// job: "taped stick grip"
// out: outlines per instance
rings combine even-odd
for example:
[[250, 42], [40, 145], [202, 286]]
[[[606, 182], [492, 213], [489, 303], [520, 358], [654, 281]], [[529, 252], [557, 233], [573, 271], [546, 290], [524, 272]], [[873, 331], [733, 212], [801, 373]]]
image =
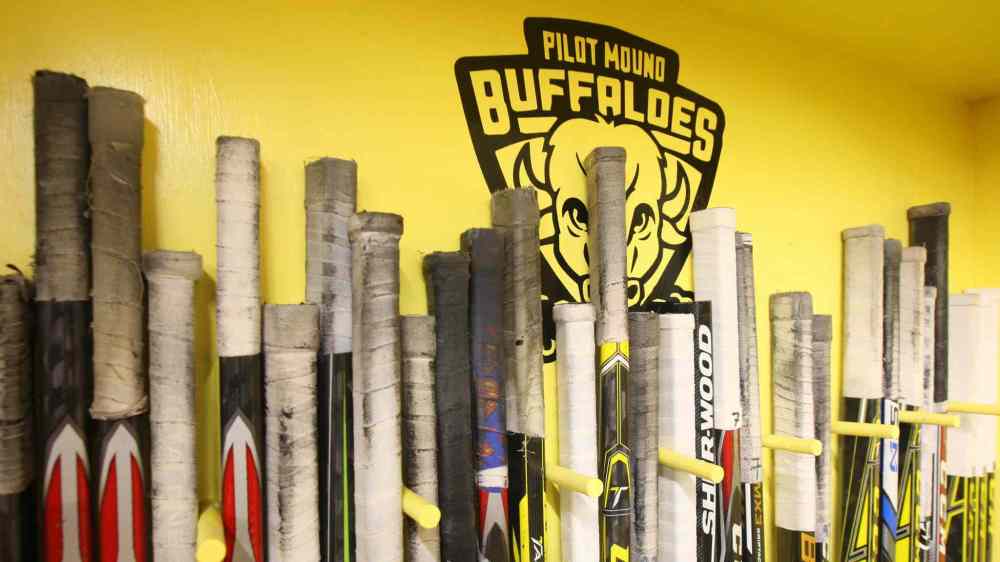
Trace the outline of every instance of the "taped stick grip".
[[659, 463], [666, 467], [688, 473], [716, 484], [720, 483], [724, 479], [725, 473], [723, 467], [709, 462], [683, 455], [675, 451], [663, 448], [658, 449], [658, 457]]

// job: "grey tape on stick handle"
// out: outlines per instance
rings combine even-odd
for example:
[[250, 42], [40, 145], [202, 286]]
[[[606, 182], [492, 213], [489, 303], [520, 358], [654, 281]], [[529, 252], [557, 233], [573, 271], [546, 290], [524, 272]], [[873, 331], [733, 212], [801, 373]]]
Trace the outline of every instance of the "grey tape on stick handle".
[[843, 396], [851, 398], [877, 399], [884, 397], [881, 383], [883, 372], [883, 311], [884, 228], [878, 224], [844, 230], [842, 234], [844, 258], [843, 347]]
[[90, 298], [90, 251], [88, 243], [87, 204], [87, 185], [90, 163], [90, 146], [87, 133], [87, 82], [73, 75], [40, 70], [33, 77], [36, 202], [35, 297], [38, 301], [83, 301]]
[[[401, 320], [402, 358], [402, 383], [403, 417], [402, 426], [404, 483], [412, 491], [436, 505], [438, 494], [436, 415], [434, 395], [436, 341], [434, 317], [429, 316], [404, 316]], [[438, 528], [426, 529], [410, 518], [405, 519], [405, 559], [409, 562], [440, 562], [440, 536]]]
[[899, 325], [900, 341], [899, 350], [900, 396], [903, 403], [909, 406], [922, 407], [924, 402], [923, 391], [923, 344], [924, 288], [926, 250], [922, 247], [907, 247], [902, 250], [899, 283]]
[[[595, 474], [598, 469], [596, 391], [596, 349], [594, 337], [595, 312], [591, 304], [556, 304], [552, 313], [556, 326], [556, 340], [559, 423], [559, 464], [582, 474]], [[565, 560], [597, 560], [599, 541], [598, 500], [580, 493], [565, 492], [560, 494], [560, 519], [562, 523], [562, 555]]]
[[353, 376], [355, 487], [355, 527], [357, 560], [401, 562], [403, 558], [400, 376], [401, 362], [399, 306], [399, 241], [403, 231], [402, 216], [384, 213], [361, 213], [351, 217], [349, 229], [352, 250], [353, 306]]
[[591, 220], [589, 224], [590, 294], [597, 316], [596, 340], [599, 345], [606, 342], [626, 342], [628, 337], [626, 279], [625, 200], [625, 150], [618, 147], [601, 147], [595, 149], [587, 158], [585, 167], [588, 171], [588, 204]]
[[314, 305], [264, 305], [264, 329], [266, 444], [268, 528], [268, 560], [275, 562], [316, 562], [320, 561], [317, 428], [316, 361], [319, 348], [319, 308]]
[[[810, 439], [815, 437], [815, 426], [813, 386], [812, 325], [813, 320], [811, 296], [807, 293], [783, 293], [770, 296], [772, 355], [774, 429], [776, 434]], [[782, 529], [801, 531], [814, 531], [816, 522], [816, 474], [813, 456], [775, 450], [775, 503], [776, 525]]]
[[143, 298], [144, 290], [141, 263], [141, 203], [140, 170], [144, 122], [142, 97], [135, 93], [111, 88], [98, 87], [89, 89], [89, 137], [92, 145], [91, 188], [91, 246], [93, 265], [93, 320], [92, 324], [93, 344], [94, 390], [91, 414], [95, 419], [121, 419], [144, 413], [148, 408], [144, 370]]
[[261, 349], [260, 264], [259, 216], [260, 198], [260, 144], [254, 139], [231, 137], [218, 137], [217, 142], [216, 176], [217, 234], [217, 344], [219, 357], [235, 357], [257, 355]]
[[326, 353], [347, 353], [351, 351], [351, 254], [348, 236], [348, 223], [356, 208], [357, 178], [357, 165], [355, 161], [333, 158], [322, 158], [307, 165], [305, 170], [306, 180], [306, 301], [320, 306], [321, 349]]
[[629, 422], [630, 440], [634, 461], [635, 500], [631, 542], [632, 548], [631, 553], [635, 562], [655, 562], [657, 558], [658, 510], [658, 430], [659, 426], [658, 407], [658, 366], [660, 331], [658, 314], [651, 312], [633, 312], [628, 315], [630, 340], [629, 405]]
[[143, 267], [147, 280], [149, 315], [148, 323], [151, 454], [151, 491], [153, 555], [158, 562], [185, 562], [195, 559], [199, 510], [197, 488], [194, 346], [194, 284], [202, 275], [201, 255], [191, 252], [156, 251], [143, 254]]
[[898, 401], [901, 397], [900, 378], [900, 342], [901, 338], [900, 325], [900, 271], [902, 248], [900, 241], [893, 239], [887, 239], [884, 243], [884, 268], [883, 333], [883, 376], [882, 383], [884, 396]]
[[0, 496], [17, 494], [27, 489], [31, 479], [31, 463], [29, 450], [31, 446], [31, 421], [29, 417], [30, 401], [31, 351], [29, 335], [30, 311], [28, 304], [28, 292], [25, 279], [19, 275], [0, 276]]
[[507, 391], [507, 425], [509, 430], [536, 436], [544, 435], [543, 357], [539, 233], [539, 211], [536, 191], [532, 188], [503, 190], [493, 193], [491, 200], [492, 224], [504, 234], [505, 249], [504, 326], [508, 387], [514, 391]]
[[743, 484], [763, 482], [762, 450], [760, 426], [761, 422], [759, 393], [756, 315], [752, 237], [750, 233], [736, 232], [737, 293], [740, 376], [742, 419], [739, 448], [741, 455], [740, 463], [741, 479]]
[[832, 539], [832, 492], [833, 488], [831, 436], [831, 361], [832, 317], [828, 315], [814, 315], [812, 319], [813, 338], [812, 343], [813, 371], [813, 398], [815, 402], [815, 437], [822, 442], [823, 449], [820, 456], [816, 458], [817, 497], [816, 528], [816, 542], [827, 543]]

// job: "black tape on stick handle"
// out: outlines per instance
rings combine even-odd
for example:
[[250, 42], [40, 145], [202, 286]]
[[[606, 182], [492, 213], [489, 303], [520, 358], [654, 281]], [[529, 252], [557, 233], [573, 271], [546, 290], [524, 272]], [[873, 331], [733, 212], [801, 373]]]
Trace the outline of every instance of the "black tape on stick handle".
[[[36, 190], [35, 309], [35, 349], [34, 388], [38, 476], [36, 480], [38, 504], [35, 528], [38, 559], [51, 560], [59, 550], [65, 559], [89, 557], [95, 553], [89, 482], [93, 473], [89, 448], [90, 417], [87, 411], [92, 396], [90, 270], [89, 224], [87, 218], [87, 183], [90, 164], [90, 146], [88, 138], [87, 83], [78, 76], [42, 70], [33, 76]], [[59, 529], [57, 533], [43, 533], [45, 529]]]
[[472, 411], [473, 395], [471, 385], [469, 330], [469, 304], [470, 260], [466, 254], [455, 252], [436, 252], [425, 257], [423, 263], [424, 275], [427, 283], [429, 311], [436, 321], [437, 374], [435, 390], [437, 403], [439, 452], [438, 459], [439, 486], [438, 499], [442, 513], [441, 526], [441, 555], [443, 560], [478, 560], [477, 525], [478, 503], [476, 491], [475, 437], [472, 428]]

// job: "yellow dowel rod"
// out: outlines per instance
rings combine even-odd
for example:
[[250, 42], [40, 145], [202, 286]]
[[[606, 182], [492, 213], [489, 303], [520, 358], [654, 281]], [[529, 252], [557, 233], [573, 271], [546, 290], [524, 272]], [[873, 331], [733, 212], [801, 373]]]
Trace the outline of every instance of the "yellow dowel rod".
[[919, 410], [904, 410], [899, 412], [899, 420], [901, 423], [944, 426], [947, 427], [958, 428], [960, 424], [960, 419], [958, 415], [936, 413]]
[[841, 435], [890, 439], [899, 439], [899, 429], [897, 425], [840, 421], [833, 421], [831, 425], [831, 431], [836, 434]]
[[220, 512], [215, 506], [208, 506], [201, 512], [197, 526], [197, 545], [196, 556], [197, 562], [218, 562], [224, 559], [226, 551], [223, 526]]
[[978, 414], [983, 415], [1000, 416], [1000, 404], [987, 404], [967, 402], [953, 402], [949, 401], [946, 405], [946, 411], [950, 413]]
[[762, 442], [763, 446], [767, 448], [772, 449], [815, 456], [819, 456], [822, 452], [823, 448], [822, 443], [816, 439], [806, 439], [774, 434], [763, 437]]
[[555, 483], [562, 489], [572, 490], [591, 497], [599, 497], [603, 491], [603, 483], [598, 478], [581, 474], [562, 466], [554, 464], [550, 464], [546, 466], [546, 478]]
[[405, 514], [415, 521], [422, 527], [426, 529], [432, 529], [437, 527], [440, 521], [441, 513], [438, 507], [408, 488], [404, 487], [402, 498], [403, 510]]
[[689, 473], [717, 484], [723, 480], [725, 473], [722, 467], [705, 461], [689, 457], [668, 449], [659, 448], [659, 463], [673, 469]]

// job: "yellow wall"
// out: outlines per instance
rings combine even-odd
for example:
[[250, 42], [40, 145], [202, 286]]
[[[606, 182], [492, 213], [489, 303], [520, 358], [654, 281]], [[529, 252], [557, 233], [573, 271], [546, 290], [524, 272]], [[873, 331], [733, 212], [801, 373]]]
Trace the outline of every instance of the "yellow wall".
[[[461, 56], [524, 53], [522, 20], [531, 14], [570, 17], [614, 26], [677, 50], [681, 59], [680, 83], [718, 102], [726, 112], [727, 130], [712, 205], [737, 207], [740, 228], [755, 234], [764, 431], [771, 429], [767, 302], [770, 292], [812, 290], [816, 311], [834, 313], [836, 334], [840, 325], [840, 231], [846, 227], [877, 222], [905, 241], [907, 206], [944, 199], [953, 203], [952, 287], [959, 290], [978, 281], [1000, 283], [991, 267], [980, 265], [984, 250], [997, 256], [995, 225], [989, 238], [977, 238], [997, 214], [976, 213], [970, 111], [964, 102], [893, 79], [880, 68], [837, 56], [836, 45], [801, 44], [698, 12], [678, 2], [633, 3], [632, 8], [613, 12], [597, 0], [551, 3], [544, 14], [535, 2], [513, 1], [491, 11], [474, 2], [177, 2], [161, 8], [141, 7], [132, 2], [35, 0], [6, 7], [0, 26], [0, 198], [4, 207], [0, 228], [0, 253], [5, 261], [27, 265], [33, 248], [33, 176], [30, 74], [38, 68], [77, 72], [94, 84], [135, 89], [147, 98], [147, 145], [144, 154], [144, 247], [194, 250], [203, 254], [209, 278], [215, 270], [213, 172], [214, 138], [221, 133], [254, 136], [262, 141], [264, 290], [269, 302], [300, 302], [304, 291], [303, 163], [324, 154], [359, 160], [359, 208], [403, 213], [407, 222], [402, 247], [402, 311], [415, 314], [426, 310], [419, 258], [431, 250], [457, 248], [459, 232], [488, 222], [488, 194], [472, 150], [455, 83], [453, 64]], [[208, 279], [199, 287], [199, 405], [204, 423], [200, 445], [202, 461], [214, 463], [218, 451], [212, 284]], [[203, 470], [200, 493], [208, 499], [217, 495], [214, 470]], [[834, 395], [840, 395], [839, 338], [835, 338]], [[1000, 178], [995, 158], [990, 178]], [[995, 147], [1000, 126], [992, 128]]]

